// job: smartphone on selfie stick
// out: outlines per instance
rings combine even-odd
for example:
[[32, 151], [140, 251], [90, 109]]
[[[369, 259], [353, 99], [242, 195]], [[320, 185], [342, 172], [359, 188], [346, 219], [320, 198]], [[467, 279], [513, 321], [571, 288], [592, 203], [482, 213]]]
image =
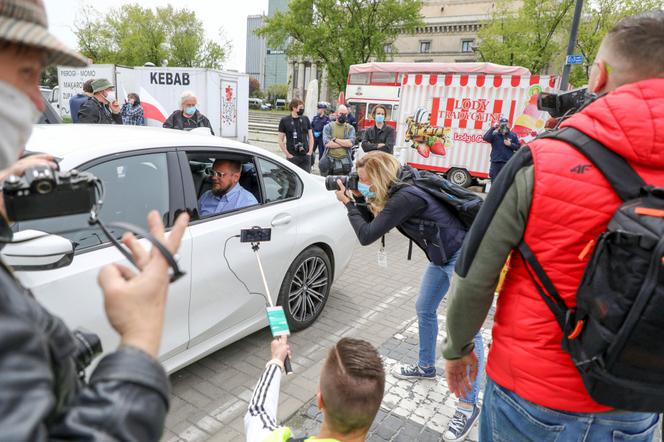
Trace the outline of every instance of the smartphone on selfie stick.
[[[247, 243], [251, 243], [252, 249], [255, 253], [266, 294], [267, 308], [266, 310], [269, 324], [273, 337], [282, 336], [289, 336], [290, 333], [285, 313], [282, 306], [274, 306], [268, 287], [259, 253], [260, 242], [266, 242], [271, 240], [271, 228], [266, 228], [254, 227], [250, 229], [241, 229], [240, 242]], [[284, 369], [287, 375], [293, 372], [290, 361], [290, 359], [287, 355], [284, 361]]]

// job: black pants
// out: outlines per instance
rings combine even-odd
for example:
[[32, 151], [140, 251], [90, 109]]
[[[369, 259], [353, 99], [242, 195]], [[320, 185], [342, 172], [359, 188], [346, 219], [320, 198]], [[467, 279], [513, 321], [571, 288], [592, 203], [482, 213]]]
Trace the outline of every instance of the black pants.
[[296, 165], [304, 170], [309, 173], [311, 172], [311, 156], [309, 155], [296, 155], [292, 157], [287, 160]]
[[490, 167], [489, 175], [492, 182], [495, 181], [495, 180], [502, 169], [505, 166], [506, 162], [491, 162]]

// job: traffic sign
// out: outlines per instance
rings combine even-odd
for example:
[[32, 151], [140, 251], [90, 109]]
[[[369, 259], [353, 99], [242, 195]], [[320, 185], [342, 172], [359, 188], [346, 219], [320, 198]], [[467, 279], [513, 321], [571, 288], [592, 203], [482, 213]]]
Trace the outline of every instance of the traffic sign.
[[584, 58], [583, 60], [583, 55], [567, 55], [566, 60], [566, 64], [571, 65], [579, 65], [583, 64]]

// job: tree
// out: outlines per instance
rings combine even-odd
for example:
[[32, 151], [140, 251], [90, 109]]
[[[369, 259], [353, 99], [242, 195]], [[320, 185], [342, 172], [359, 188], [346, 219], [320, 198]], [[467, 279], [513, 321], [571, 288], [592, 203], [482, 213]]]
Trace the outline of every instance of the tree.
[[512, 8], [513, 3], [507, 0], [497, 4], [496, 11], [492, 17], [481, 29], [478, 34], [479, 45], [478, 49], [481, 60], [506, 65], [518, 65], [528, 68], [531, 72], [538, 73], [550, 67], [554, 58], [564, 50], [566, 42], [561, 39], [561, 30], [566, 29], [574, 4], [574, 0], [524, 0], [522, 5], [516, 12]]
[[422, 24], [420, 14], [421, 0], [290, 0], [288, 12], [277, 12], [273, 17], [267, 18], [264, 26], [257, 31], [257, 35], [266, 37], [269, 45], [276, 48], [284, 46], [284, 42], [288, 42], [286, 52], [291, 57], [304, 56], [324, 65], [328, 71], [330, 84], [339, 89], [344, 89], [350, 65], [367, 62], [372, 59], [385, 60], [385, 45], [392, 42], [401, 32], [413, 32], [416, 27]]
[[268, 87], [267, 92], [268, 99], [273, 102], [277, 99], [287, 99], [288, 88], [288, 84], [273, 84]]
[[224, 40], [220, 30], [220, 42], [206, 39], [202, 22], [198, 20], [194, 12], [185, 9], [177, 10], [170, 6], [158, 8], [154, 10], [128, 3], [103, 15], [91, 7], [83, 7], [82, 12], [82, 19], [76, 26], [75, 32], [81, 52], [96, 63], [106, 63], [139, 66], [149, 61], [160, 67], [165, 60], [170, 66], [220, 68], [230, 48], [230, 42]]
[[40, 81], [40, 85], [52, 88], [57, 87], [58, 83], [57, 67], [52, 65], [47, 67], [42, 70]]
[[257, 93], [260, 93], [260, 85], [261, 87], [259, 80], [254, 77], [249, 77], [249, 96], [252, 97], [257, 97]]
[[[505, 0], [497, 4], [496, 11], [484, 25], [478, 34], [478, 50], [481, 60], [506, 65], [518, 65], [526, 67], [533, 73], [562, 72], [570, 30], [574, 4], [574, 0], [524, 0], [521, 6], [515, 10], [510, 0]], [[578, 86], [588, 82], [589, 71], [602, 39], [615, 23], [623, 17], [651, 9], [660, 8], [664, 5], [664, 0], [585, 0], [576, 45], [575, 53], [584, 55], [585, 64], [581, 66], [574, 66], [569, 81]]]
[[584, 5], [584, 18], [580, 24], [579, 33], [576, 44], [576, 53], [583, 55], [585, 61], [584, 65], [576, 65], [571, 68], [570, 83], [577, 85], [586, 84], [589, 78], [590, 68], [599, 48], [601, 41], [608, 32], [621, 18], [649, 10], [664, 8], [664, 1], [660, 0], [597, 0]]

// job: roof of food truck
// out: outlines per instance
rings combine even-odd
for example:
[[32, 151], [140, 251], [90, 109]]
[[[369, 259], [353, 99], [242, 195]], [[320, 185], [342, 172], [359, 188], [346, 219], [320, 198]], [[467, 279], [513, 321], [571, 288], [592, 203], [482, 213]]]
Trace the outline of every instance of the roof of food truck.
[[453, 73], [476, 74], [520, 75], [530, 75], [530, 71], [526, 68], [518, 66], [506, 66], [490, 63], [467, 62], [459, 63], [427, 63], [385, 62], [372, 62], [361, 64], [351, 65], [349, 73], [354, 74], [376, 72], [430, 73]]

